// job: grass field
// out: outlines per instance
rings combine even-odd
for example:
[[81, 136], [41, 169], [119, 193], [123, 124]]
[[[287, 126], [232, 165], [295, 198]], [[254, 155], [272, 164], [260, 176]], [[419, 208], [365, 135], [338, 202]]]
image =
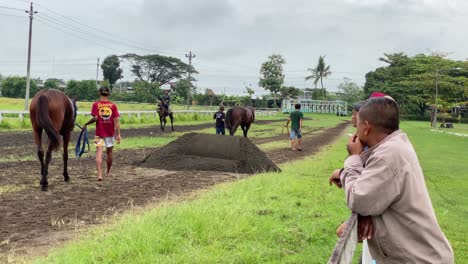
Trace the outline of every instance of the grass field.
[[[24, 110], [24, 99], [14, 98], [0, 97], [0, 110], [17, 110], [19, 111]], [[155, 104], [143, 103], [135, 103], [121, 102], [117, 102], [119, 110], [131, 110], [148, 111], [155, 110], [156, 107]], [[87, 111], [91, 109], [93, 102], [88, 102], [78, 101], [77, 104], [79, 111]], [[190, 109], [199, 110], [216, 110], [216, 107], [202, 106], [191, 106]], [[173, 109], [178, 110], [186, 110], [186, 105], [172, 105]]]
[[[122, 129], [129, 128], [155, 126], [159, 126], [159, 117], [155, 115], [143, 115], [139, 118], [135, 115], [122, 114], [121, 119]], [[4, 114], [2, 121], [0, 123], [0, 131], [13, 131], [30, 130], [31, 128], [29, 117], [27, 115], [22, 121], [15, 115]], [[179, 114], [174, 114], [174, 123], [177, 125], [192, 125], [213, 122], [212, 115], [195, 113], [185, 114], [177, 113]], [[24, 100], [20, 99], [0, 97], [0, 110], [14, 110], [21, 111], [24, 107]], [[118, 107], [120, 111], [130, 110], [143, 111], [155, 110], [155, 105], [146, 103], [128, 103], [118, 102]], [[256, 120], [263, 120], [286, 119], [285, 115], [278, 113], [277, 115], [271, 116], [257, 116]], [[79, 111], [90, 111], [93, 102], [78, 102], [78, 107]], [[217, 111], [217, 107], [201, 106], [191, 106], [190, 110], [202, 110]], [[77, 118], [77, 123], [82, 124], [86, 122], [90, 119], [90, 116], [80, 115]], [[177, 110], [186, 110], [186, 105], [171, 105], [172, 109]]]
[[[285, 165], [282, 173], [261, 174], [237, 182], [218, 185], [209, 191], [198, 193], [194, 199], [179, 201], [169, 201], [157, 205], [143, 213], [134, 211], [116, 218], [114, 222], [83, 234], [82, 238], [54, 251], [48, 258], [37, 260], [33, 263], [323, 263], [327, 261], [336, 240], [335, 228], [350, 215], [346, 207], [343, 192], [333, 187], [329, 187], [327, 180], [332, 170], [341, 167], [345, 154], [345, 137], [313, 157]], [[408, 133], [421, 161], [427, 184], [439, 222], [454, 249], [457, 263], [468, 263], [467, 242], [468, 196], [464, 195], [468, 187], [468, 175], [466, 161], [468, 154], [468, 138], [430, 132], [425, 123], [403, 122], [403, 129]]]
[[468, 135], [468, 124], [460, 124], [456, 123], [452, 125], [455, 127], [453, 128], [438, 128], [436, 129], [437, 131], [453, 133], [458, 133]]

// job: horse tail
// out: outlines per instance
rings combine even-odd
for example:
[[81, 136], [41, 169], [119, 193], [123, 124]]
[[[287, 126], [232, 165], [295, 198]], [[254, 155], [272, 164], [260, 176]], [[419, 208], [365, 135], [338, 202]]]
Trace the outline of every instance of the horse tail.
[[225, 126], [227, 129], [231, 129], [232, 125], [231, 123], [231, 119], [233, 110], [232, 108], [228, 110], [226, 114], [225, 125]]
[[251, 109], [252, 117], [252, 122], [250, 123], [254, 123], [255, 119], [255, 109], [253, 107], [249, 107], [250, 111]]
[[53, 151], [54, 150], [58, 148], [60, 144], [59, 139], [59, 135], [58, 133], [53, 126], [49, 114], [49, 105], [47, 97], [43, 95], [41, 95], [38, 99], [37, 103], [36, 114], [36, 120], [40, 127], [41, 127], [45, 130], [47, 134], [49, 139], [49, 144]]

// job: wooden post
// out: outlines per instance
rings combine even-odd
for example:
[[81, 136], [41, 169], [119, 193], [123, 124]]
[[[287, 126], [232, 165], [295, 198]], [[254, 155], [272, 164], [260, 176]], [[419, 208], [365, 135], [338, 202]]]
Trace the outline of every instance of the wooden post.
[[327, 264], [351, 264], [353, 259], [354, 252], [355, 252], [358, 241], [357, 224], [357, 214], [353, 213], [347, 222], [347, 225], [343, 233], [336, 244], [332, 254]]

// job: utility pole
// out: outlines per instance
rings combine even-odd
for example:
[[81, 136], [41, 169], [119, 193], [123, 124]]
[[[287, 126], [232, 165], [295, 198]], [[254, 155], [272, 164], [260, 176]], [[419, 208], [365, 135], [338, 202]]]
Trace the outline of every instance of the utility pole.
[[189, 66], [190, 66], [188, 74], [188, 79], [189, 87], [187, 95], [187, 110], [189, 109], [191, 100], [191, 87], [192, 89], [191, 80], [191, 72], [192, 58], [194, 58], [196, 57], [194, 53], [193, 55], [191, 51], [188, 52], [190, 53], [185, 55], [189, 60]]
[[30, 91], [30, 74], [31, 54], [32, 32], [32, 27], [33, 15], [38, 12], [33, 10], [33, 3], [31, 2], [29, 11], [24, 11], [29, 14], [29, 20], [30, 18], [29, 25], [29, 33], [28, 52], [27, 71], [26, 89], [25, 94], [25, 99], [24, 110], [28, 110], [29, 99]]
[[96, 76], [96, 86], [98, 90], [99, 88], [98, 80], [99, 72], [99, 63], [100, 59], [98, 56], [97, 61]]
[[433, 128], [437, 128], [437, 108], [438, 90], [438, 77], [439, 69], [436, 69], [435, 80], [435, 97], [434, 112], [434, 116], [432, 126]]

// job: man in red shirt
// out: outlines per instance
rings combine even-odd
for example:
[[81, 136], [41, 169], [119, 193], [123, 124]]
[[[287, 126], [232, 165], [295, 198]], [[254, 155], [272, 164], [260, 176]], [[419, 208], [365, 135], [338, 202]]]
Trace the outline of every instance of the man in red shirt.
[[112, 164], [112, 152], [114, 144], [114, 135], [116, 130], [117, 132], [115, 139], [118, 145], [121, 139], [119, 117], [120, 115], [116, 105], [109, 100], [110, 91], [108, 87], [103, 86], [98, 90], [101, 97], [98, 101], [93, 104], [91, 112], [92, 118], [87, 123], [83, 125], [83, 130], [88, 125], [96, 122], [95, 140], [96, 152], [97, 178], [98, 182], [102, 180], [102, 169], [101, 167], [102, 163], [103, 147], [106, 146], [107, 162], [106, 176], [110, 176], [110, 171]]

